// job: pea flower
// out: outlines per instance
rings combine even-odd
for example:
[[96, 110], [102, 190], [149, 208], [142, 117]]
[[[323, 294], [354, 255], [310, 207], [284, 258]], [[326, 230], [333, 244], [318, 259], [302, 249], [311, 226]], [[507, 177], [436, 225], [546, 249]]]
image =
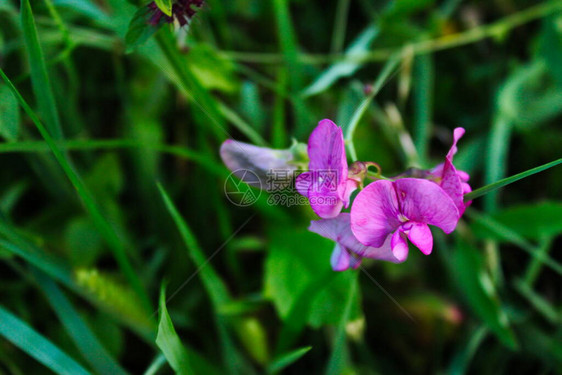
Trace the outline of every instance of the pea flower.
[[344, 206], [348, 207], [351, 193], [356, 189], [358, 184], [356, 180], [348, 178], [348, 170], [342, 129], [330, 120], [324, 118], [318, 125], [311, 134], [308, 141], [309, 171], [300, 174], [296, 180], [296, 189], [302, 195], [308, 198], [311, 206], [315, 213], [322, 218], [334, 218], [339, 214]]
[[375, 181], [363, 189], [357, 196], [351, 209], [351, 229], [358, 241], [367, 246], [381, 248], [390, 242], [390, 248], [397, 260], [403, 261], [407, 258], [408, 252], [407, 238], [426, 255], [431, 253], [433, 245], [433, 238], [428, 225], [433, 225], [438, 227], [448, 234], [454, 230], [460, 217], [456, 204], [446, 191], [434, 182], [428, 180], [415, 178], [403, 178], [395, 181], [381, 180]]
[[469, 176], [466, 172], [458, 170], [453, 166], [453, 158], [457, 151], [457, 143], [464, 134], [465, 132], [464, 128], [459, 127], [454, 130], [454, 141], [447, 155], [444, 163], [440, 164], [430, 171], [430, 176], [434, 178], [443, 189], [451, 198], [455, 204], [459, 212], [459, 216], [462, 216], [465, 210], [472, 202], [464, 202], [464, 195], [472, 190], [469, 184], [468, 185]]
[[[295, 156], [298, 156], [298, 144], [290, 149], [280, 150], [257, 146], [229, 139], [224, 141], [220, 149], [220, 155], [225, 165], [239, 178], [251, 186], [262, 188], [268, 191], [274, 191], [281, 190], [290, 186], [297, 166], [295, 162]], [[247, 171], [253, 172], [248, 175]]]
[[397, 259], [391, 250], [390, 245], [387, 240], [386, 246], [377, 248], [366, 246], [357, 240], [351, 229], [351, 218], [349, 213], [340, 213], [336, 218], [324, 219], [313, 221], [308, 229], [311, 231], [336, 242], [336, 244], [331, 256], [331, 265], [334, 271], [343, 271], [352, 268], [358, 268], [363, 257], [389, 261], [395, 263], [400, 263], [401, 261]]

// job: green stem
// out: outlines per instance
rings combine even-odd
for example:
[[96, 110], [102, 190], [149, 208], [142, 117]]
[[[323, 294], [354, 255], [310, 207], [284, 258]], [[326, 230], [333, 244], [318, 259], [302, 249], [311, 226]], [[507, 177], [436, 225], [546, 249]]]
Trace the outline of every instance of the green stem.
[[147, 294], [139, 278], [136, 274], [127, 257], [125, 249], [122, 243], [114, 229], [105, 218], [92, 196], [67, 159], [66, 155], [61, 151], [56, 142], [12, 83], [1, 68], [0, 75], [6, 84], [13, 92], [21, 106], [31, 119], [42, 136], [58, 162], [82, 200], [87, 211], [112, 250], [115, 258], [121, 270], [132, 286], [147, 311], [151, 311], [151, 304]]
[[[530, 22], [547, 16], [562, 10], [562, 1], [550, 1], [529, 8], [504, 18], [491, 24], [479, 26], [457, 34], [443, 36], [433, 39], [414, 43], [410, 45], [415, 55], [430, 53], [462, 46], [493, 37], [501, 37], [513, 29]], [[342, 54], [297, 54], [297, 61], [303, 64], [319, 65], [345, 61], [357, 63], [385, 61], [404, 47], [398, 47], [377, 49], [366, 53], [349, 56]], [[233, 60], [252, 63], [269, 64], [284, 64], [284, 55], [273, 53], [222, 51], [223, 56]]]
[[350, 0], [339, 0], [337, 5], [336, 12], [334, 27], [334, 31], [332, 36], [331, 53], [341, 53], [343, 49], [345, 38], [347, 22], [349, 12]]
[[543, 171], [558, 165], [562, 163], [562, 158], [556, 160], [551, 162], [531, 169], [509, 177], [503, 179], [480, 188], [473, 191], [469, 193], [464, 196], [464, 202], [472, 200], [489, 193], [490, 192], [522, 179]]

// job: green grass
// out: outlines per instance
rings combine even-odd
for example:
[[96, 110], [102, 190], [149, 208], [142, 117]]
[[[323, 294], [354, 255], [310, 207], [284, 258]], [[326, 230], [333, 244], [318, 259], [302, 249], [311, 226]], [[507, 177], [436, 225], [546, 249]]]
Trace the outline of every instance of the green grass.
[[[562, 372], [561, 286], [562, 184], [562, 105], [562, 3], [558, 1], [404, 1], [330, 0], [325, 2], [236, 0], [207, 2], [187, 28], [147, 26], [145, 4], [120, 0], [0, 0], [0, 295], [0, 373], [201, 374], [556, 373]], [[472, 203], [453, 234], [446, 236], [436, 229], [433, 254], [427, 258], [412, 247], [408, 261], [397, 265], [365, 259], [362, 271], [333, 272], [330, 267], [331, 242], [306, 230], [315, 216], [308, 206], [272, 204], [270, 193], [262, 191], [253, 206], [233, 206], [225, 194], [229, 172], [218, 155], [221, 142], [230, 138], [266, 147], [287, 148], [296, 142], [305, 143], [319, 119], [330, 118], [343, 128], [349, 161], [374, 161], [387, 178], [412, 167], [432, 168], [445, 160], [455, 126], [467, 129], [454, 160], [457, 167], [470, 173]], [[156, 5], [169, 14], [175, 1], [159, 0]]]

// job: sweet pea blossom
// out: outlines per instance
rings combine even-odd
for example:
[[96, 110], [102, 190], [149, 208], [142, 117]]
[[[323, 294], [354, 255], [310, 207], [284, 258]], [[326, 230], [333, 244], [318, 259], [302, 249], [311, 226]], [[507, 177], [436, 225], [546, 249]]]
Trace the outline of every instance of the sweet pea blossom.
[[367, 246], [378, 248], [390, 245], [391, 250], [398, 261], [404, 261], [408, 254], [407, 238], [426, 255], [431, 253], [433, 245], [433, 238], [428, 225], [433, 225], [438, 227], [448, 234], [454, 230], [460, 217], [456, 204], [446, 191], [434, 182], [428, 180], [415, 178], [403, 178], [395, 181], [379, 180], [370, 184], [361, 191], [355, 199], [351, 211], [351, 229], [358, 241]]
[[[220, 149], [220, 155], [225, 165], [239, 178], [248, 184], [255, 187], [263, 188], [268, 191], [282, 190], [290, 185], [294, 172], [298, 167], [293, 163], [294, 159], [294, 154], [290, 149], [280, 150], [257, 146], [229, 139], [224, 141]], [[281, 171], [285, 173], [283, 181], [279, 181], [272, 183], [271, 178], [274, 171]], [[250, 171], [254, 174], [247, 174], [246, 171]]]
[[308, 229], [311, 231], [336, 242], [336, 244], [331, 256], [331, 264], [334, 271], [343, 271], [349, 268], [358, 268], [363, 257], [389, 261], [395, 263], [401, 262], [395, 256], [391, 250], [389, 242], [384, 246], [377, 248], [366, 246], [357, 240], [351, 229], [351, 218], [349, 213], [340, 213], [336, 218], [324, 219], [313, 221]]
[[457, 151], [457, 143], [464, 134], [465, 132], [464, 128], [459, 127], [454, 130], [454, 141], [447, 155], [444, 163], [440, 164], [430, 171], [430, 176], [436, 179], [438, 183], [451, 198], [457, 207], [457, 208], [461, 217], [465, 210], [472, 202], [464, 202], [464, 195], [473, 190], [467, 182], [469, 179], [469, 175], [465, 172], [456, 169], [453, 164], [453, 158]]
[[348, 170], [342, 129], [330, 120], [326, 119], [321, 121], [311, 134], [308, 141], [309, 171], [299, 175], [296, 180], [296, 189], [302, 195], [308, 198], [312, 208], [316, 214], [322, 218], [334, 218], [339, 214], [344, 206], [348, 206], [351, 193], [356, 189], [358, 184], [356, 180], [348, 178]]

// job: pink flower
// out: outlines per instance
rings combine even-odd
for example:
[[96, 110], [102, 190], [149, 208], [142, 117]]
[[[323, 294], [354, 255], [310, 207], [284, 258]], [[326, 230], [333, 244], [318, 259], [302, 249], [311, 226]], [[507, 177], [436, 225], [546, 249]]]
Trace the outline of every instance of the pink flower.
[[447, 155], [444, 163], [440, 164], [430, 171], [430, 175], [437, 180], [437, 182], [451, 198], [457, 207], [457, 208], [461, 217], [465, 210], [472, 202], [464, 202], [464, 195], [472, 190], [470, 186], [467, 182], [469, 179], [469, 175], [465, 172], [456, 169], [453, 164], [453, 157], [457, 151], [457, 141], [464, 135], [465, 131], [463, 128], [459, 127], [454, 130], [454, 141]]
[[403, 178], [395, 181], [379, 180], [370, 184], [358, 194], [351, 209], [351, 228], [354, 235], [363, 245], [384, 249], [388, 246], [398, 261], [404, 261], [408, 254], [407, 238], [426, 255], [431, 253], [433, 245], [433, 238], [428, 225], [433, 225], [439, 227], [446, 233], [451, 233], [455, 228], [460, 216], [456, 204], [446, 191], [432, 181], [414, 178]]
[[369, 247], [360, 243], [354, 235], [351, 229], [351, 219], [349, 213], [340, 213], [337, 217], [329, 219], [324, 219], [316, 221], [312, 221], [309, 230], [331, 240], [335, 241], [336, 245], [332, 253], [331, 260], [332, 268], [336, 271], [343, 271], [349, 268], [357, 268], [361, 262], [361, 258], [365, 257], [388, 261], [395, 263], [401, 262], [394, 255], [388, 246], [379, 248]]
[[[224, 163], [237, 177], [241, 179], [249, 185], [271, 191], [282, 190], [290, 186], [297, 166], [293, 164], [294, 156], [292, 150], [280, 150], [257, 146], [229, 139], [224, 141], [220, 149], [220, 154]], [[283, 176], [276, 172], [284, 172]], [[253, 173], [247, 173], [248, 170]], [[276, 181], [273, 180], [277, 177]]]
[[326, 119], [321, 121], [311, 134], [308, 141], [309, 171], [299, 175], [296, 180], [296, 189], [302, 195], [308, 198], [312, 208], [316, 214], [322, 218], [332, 218], [337, 216], [344, 206], [348, 206], [351, 193], [357, 188], [357, 181], [348, 179], [348, 167], [346, 157], [342, 130], [330, 120]]

